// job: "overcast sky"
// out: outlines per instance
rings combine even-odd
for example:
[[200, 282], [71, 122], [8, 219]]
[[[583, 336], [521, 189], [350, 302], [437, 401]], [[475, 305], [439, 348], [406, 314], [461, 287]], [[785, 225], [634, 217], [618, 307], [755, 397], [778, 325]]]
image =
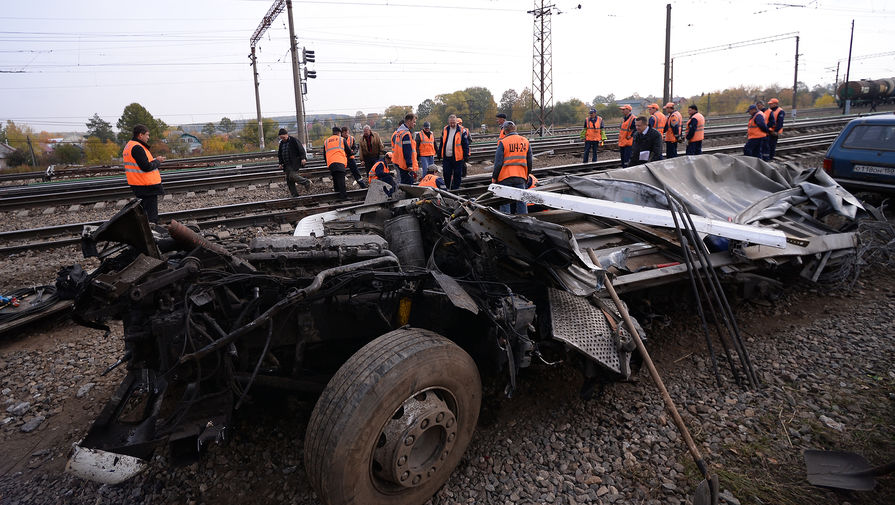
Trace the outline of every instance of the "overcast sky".
[[[13, 120], [38, 130], [59, 131], [85, 130], [84, 122], [96, 112], [114, 125], [126, 105], [136, 101], [169, 124], [255, 117], [254, 94], [249, 59], [249, 39], [273, 1], [269, 0], [154, 0], [147, 2], [49, 0], [42, 2], [4, 2], [0, 15], [0, 121]], [[532, 0], [426, 0], [294, 1], [294, 17], [300, 46], [316, 50], [318, 79], [310, 81], [306, 104], [308, 113], [380, 112], [392, 104], [417, 106], [424, 99], [472, 86], [487, 86], [498, 102], [503, 91], [532, 85]], [[842, 60], [840, 79], [844, 79], [851, 19], [855, 19], [854, 58], [851, 71], [852, 79], [895, 77], [895, 5], [889, 0], [781, 0], [777, 2], [684, 0], [672, 2], [672, 54], [795, 32], [800, 34], [799, 80], [811, 85], [833, 83], [837, 61]], [[553, 76], [555, 101], [576, 97], [589, 103], [596, 95], [662, 95], [666, 1], [634, 1], [552, 0], [563, 14], [553, 16]], [[795, 39], [790, 39], [676, 59], [674, 94], [687, 96], [738, 85], [793, 85]], [[295, 114], [286, 11], [275, 20], [258, 46], [262, 114], [268, 116]]]

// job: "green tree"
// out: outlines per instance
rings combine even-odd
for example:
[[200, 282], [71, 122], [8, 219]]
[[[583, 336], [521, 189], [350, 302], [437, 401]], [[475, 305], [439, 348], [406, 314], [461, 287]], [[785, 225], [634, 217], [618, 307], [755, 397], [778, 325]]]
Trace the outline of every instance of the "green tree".
[[2, 125], [0, 125], [0, 143], [6, 143], [7, 141], [6, 127]]
[[113, 158], [117, 157], [120, 153], [120, 149], [117, 144], [110, 140], [102, 141], [97, 137], [89, 137], [85, 143], [85, 151], [86, 159], [88, 164], [111, 164]]
[[125, 143], [132, 138], [134, 125], [143, 124], [149, 129], [150, 135], [150, 143], [154, 139], [161, 139], [165, 130], [169, 127], [161, 120], [153, 117], [143, 106], [137, 103], [132, 103], [124, 108], [122, 115], [116, 124], [119, 130], [118, 137], [119, 143]]
[[216, 130], [216, 126], [211, 122], [209, 122], [204, 125], [202, 129], [202, 133], [208, 136], [211, 136], [215, 134]]
[[383, 114], [385, 118], [389, 128], [397, 128], [397, 126], [404, 118], [406, 114], [413, 112], [412, 106], [392, 105], [385, 109]]
[[94, 116], [87, 121], [86, 125], [88, 129], [87, 134], [88, 137], [96, 137], [102, 142], [109, 140], [115, 140], [115, 133], [113, 132], [111, 123], [104, 120], [97, 114], [95, 112]]
[[508, 89], [502, 94], [499, 106], [498, 107], [498, 112], [506, 114], [508, 120], [513, 120], [513, 109], [516, 103], [519, 99], [518, 93], [513, 89]]
[[464, 117], [464, 125], [468, 128], [475, 128], [484, 123], [492, 123], [497, 113], [497, 105], [492, 94], [487, 88], [481, 87], [471, 87], [464, 90], [463, 91], [467, 97], [467, 112]]
[[84, 155], [80, 148], [72, 144], [63, 143], [56, 145], [53, 151], [56, 159], [61, 163], [70, 164], [76, 164], [80, 162]]
[[229, 133], [233, 132], [236, 128], [236, 126], [230, 118], [226, 117], [222, 117], [219, 123], [218, 128], [225, 133]]
[[576, 98], [569, 99], [569, 101], [556, 103], [553, 110], [554, 120], [554, 124], [559, 125], [570, 125], [582, 123], [589, 109], [587, 104]]
[[26, 153], [25, 149], [20, 148], [16, 148], [7, 158], [7, 162], [10, 167], [17, 167], [26, 164], [30, 159], [30, 154]]
[[[276, 145], [277, 135], [279, 128], [278, 122], [271, 118], [262, 118], [262, 127], [264, 135], [265, 145], [265, 150]], [[257, 149], [259, 145], [257, 122], [248, 122], [239, 134], [240, 139], [247, 145]]]
[[436, 103], [431, 99], [427, 98], [417, 106], [417, 114], [421, 119], [429, 117]]

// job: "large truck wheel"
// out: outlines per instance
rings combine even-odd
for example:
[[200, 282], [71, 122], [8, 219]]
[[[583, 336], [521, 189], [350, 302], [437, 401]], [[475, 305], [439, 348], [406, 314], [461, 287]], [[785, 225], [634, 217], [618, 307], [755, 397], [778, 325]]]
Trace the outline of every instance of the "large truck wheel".
[[475, 430], [481, 401], [481, 382], [475, 363], [467, 353], [451, 341], [431, 331], [420, 329], [400, 329], [386, 334], [364, 346], [343, 365], [325, 388], [312, 413], [305, 436], [304, 457], [308, 477], [323, 504], [330, 505], [421, 505], [443, 485], [459, 462]]

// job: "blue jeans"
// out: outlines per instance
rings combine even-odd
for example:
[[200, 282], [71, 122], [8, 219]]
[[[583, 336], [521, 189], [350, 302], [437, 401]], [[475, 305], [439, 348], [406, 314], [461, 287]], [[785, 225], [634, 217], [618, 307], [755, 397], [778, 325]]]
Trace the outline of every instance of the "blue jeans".
[[769, 135], [768, 140], [768, 160], [773, 160], [776, 152], [776, 147], [778, 139], [778, 136]]
[[421, 173], [424, 174], [427, 172], [427, 168], [434, 163], [434, 155], [432, 156], [420, 156], [420, 163]]
[[686, 149], [686, 155], [700, 155], [702, 152], [702, 141], [697, 141], [693, 142], [688, 142]]
[[628, 165], [632, 150], [632, 146], [625, 146], [619, 148], [620, 156], [622, 167], [627, 167]]
[[748, 139], [743, 150], [744, 155], [764, 159], [767, 157], [767, 144], [765, 138], [755, 138], [751, 139]]
[[454, 190], [459, 189], [462, 181], [462, 176], [465, 166], [465, 160], [456, 160], [452, 157], [446, 157], [442, 159], [443, 163], [443, 179], [448, 190]]
[[[501, 205], [498, 209], [505, 214], [527, 214], [528, 212], [526, 203], [521, 201], [514, 201], [514, 202]], [[522, 189], [527, 189], [526, 181], [510, 182], [512, 181], [504, 180], [497, 183], [503, 185], [510, 187]]]
[[588, 155], [591, 150], [593, 151], [592, 159], [595, 163], [597, 160], [597, 156], [599, 141], [589, 141], [585, 140], [585, 149], [583, 159], [583, 163], [588, 163]]

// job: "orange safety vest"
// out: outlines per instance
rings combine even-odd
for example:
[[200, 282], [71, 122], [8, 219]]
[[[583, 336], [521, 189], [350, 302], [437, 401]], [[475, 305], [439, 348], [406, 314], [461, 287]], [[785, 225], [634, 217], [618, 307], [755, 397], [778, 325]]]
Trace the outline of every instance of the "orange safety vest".
[[352, 153], [348, 158], [353, 159], [351, 160], [355, 159], [354, 150], [356, 142], [353, 136], [349, 135], [348, 137], [344, 137], [348, 150]]
[[436, 154], [434, 144], [434, 133], [430, 131], [428, 137], [422, 129], [419, 133], [420, 136], [419, 153], [420, 156], [433, 156]]
[[378, 165], [383, 165], [383, 172], [386, 174], [390, 173], [389, 169], [388, 164], [381, 160], [378, 160], [373, 166], [369, 173], [368, 178], [368, 183], [372, 183], [373, 180], [378, 180], [378, 177], [374, 174], [376, 174], [376, 169]]
[[530, 145], [528, 139], [518, 134], [508, 136], [500, 142], [498, 147], [503, 146], [504, 161], [498, 176], [498, 182], [502, 181], [510, 177], [519, 177], [526, 180], [528, 176], [527, 155], [530, 149]]
[[764, 116], [766, 124], [768, 123], [768, 120], [771, 114], [771, 112], [770, 108], [767, 108], [762, 111], [760, 111]]
[[[779, 115], [782, 110], [779, 106], [775, 109], [771, 110], [770, 116], [771, 115], [773, 115], [775, 124], [774, 131], [778, 133], [778, 134], [782, 132], [782, 128], [778, 128], [776, 125], [779, 117]], [[766, 122], [768, 122], [767, 119], [766, 117]]]
[[148, 148], [135, 140], [130, 140], [125, 146], [123, 153], [123, 160], [127, 183], [132, 186], [148, 186], [161, 184], [161, 178], [158, 169], [147, 172], [141, 170], [132, 154], [133, 147], [139, 145], [144, 149], [149, 162], [153, 162], [154, 158]]
[[[758, 128], [755, 121], [755, 114], [750, 119], [748, 125], [747, 135], [748, 139], [756, 139], [763, 138], [767, 137], [767, 133]], [[756, 115], [761, 113], [759, 111]]]
[[[407, 129], [400, 132], [396, 130], [392, 136], [392, 152], [393, 162], [399, 169], [407, 171], [417, 171], [419, 167], [417, 159], [417, 148], [411, 130]], [[409, 169], [407, 162], [404, 158], [403, 145], [403, 138], [409, 137], [412, 149], [412, 162]]]
[[432, 174], [428, 174], [424, 176], [418, 185], [428, 187], [437, 188], [437, 175]]
[[[454, 160], [457, 161], [463, 160], [462, 135], [467, 130], [459, 124], [456, 127], [456, 131], [453, 144], [454, 154]], [[444, 127], [443, 131], [440, 157], [445, 158], [445, 150], [447, 143], [446, 139], [450, 128], [449, 125]]]
[[665, 141], [670, 142], [677, 142], [678, 140], [677, 136], [673, 132], [674, 129], [681, 131], [682, 116], [679, 111], [674, 111], [669, 115], [666, 123], [665, 132]]
[[697, 126], [692, 138], [691, 137], [690, 142], [704, 141], [704, 133], [705, 119], [702, 114], [697, 112], [697, 113], [690, 117], [692, 118], [696, 118], [697, 122]]
[[603, 122], [602, 117], [598, 116], [592, 121], [589, 117], [585, 119], [586, 135], [584, 140], [591, 141], [602, 141], [602, 134], [601, 134]]
[[620, 127], [619, 133], [618, 146], [621, 147], [632, 146], [634, 133], [636, 131], [634, 123], [635, 119], [632, 113], [628, 118], [623, 120]]
[[651, 116], [654, 120], [654, 124], [652, 127], [658, 131], [663, 133], [666, 122], [666, 116], [658, 110]]
[[501, 140], [506, 137], [506, 134], [502, 127], [499, 132], [499, 135], [498, 140]]
[[333, 135], [326, 139], [324, 143], [325, 155], [325, 159], [327, 166], [328, 166], [334, 163], [340, 163], [347, 166], [347, 156], [345, 150], [345, 139], [339, 135]]

